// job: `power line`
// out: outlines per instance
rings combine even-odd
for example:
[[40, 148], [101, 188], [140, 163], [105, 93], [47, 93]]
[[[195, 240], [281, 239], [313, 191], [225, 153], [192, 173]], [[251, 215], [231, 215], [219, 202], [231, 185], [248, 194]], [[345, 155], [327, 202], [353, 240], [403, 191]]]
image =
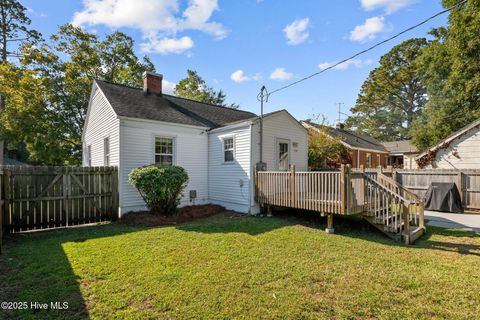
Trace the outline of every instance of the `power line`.
[[275, 93], [286, 89], [290, 87], [314, 77], [328, 70], [332, 69], [341, 64], [353, 59], [382, 45], [426, 23], [432, 20], [441, 15], [442, 15], [467, 2], [467, 0], [462, 0], [450, 7], [414, 25], [386, 39], [375, 44], [370, 47], [355, 54], [323, 69], [310, 75], [305, 77], [286, 85], [272, 91], [268, 93], [268, 97], [269, 96]]

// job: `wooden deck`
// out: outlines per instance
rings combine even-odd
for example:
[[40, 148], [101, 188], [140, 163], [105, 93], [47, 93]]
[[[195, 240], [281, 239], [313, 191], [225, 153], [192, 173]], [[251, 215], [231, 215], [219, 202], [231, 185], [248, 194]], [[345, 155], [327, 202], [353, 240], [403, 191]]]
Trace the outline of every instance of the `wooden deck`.
[[398, 183], [381, 172], [367, 174], [363, 169], [357, 170], [352, 170], [347, 166], [342, 166], [339, 170], [307, 172], [296, 172], [293, 165], [290, 171], [256, 171], [256, 200], [263, 207], [277, 206], [315, 211], [329, 216], [329, 227], [331, 227], [332, 215], [343, 215], [362, 214], [365, 219], [388, 235], [410, 243], [424, 232], [423, 203], [419, 197], [403, 187]]

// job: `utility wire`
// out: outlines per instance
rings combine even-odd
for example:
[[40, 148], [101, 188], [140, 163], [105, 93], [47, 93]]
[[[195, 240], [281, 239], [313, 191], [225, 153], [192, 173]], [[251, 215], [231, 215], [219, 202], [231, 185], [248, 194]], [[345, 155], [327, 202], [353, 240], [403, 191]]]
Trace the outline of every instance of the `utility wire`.
[[454, 5], [414, 25], [386, 39], [373, 45], [372, 46], [338, 62], [319, 71], [298, 80], [269, 92], [267, 96], [269, 96], [273, 94], [286, 89], [290, 87], [314, 77], [326, 71], [334, 68], [339, 65], [355, 58], [378, 47], [418, 27], [432, 20], [441, 15], [442, 15], [467, 2], [467, 0], [461, 0]]

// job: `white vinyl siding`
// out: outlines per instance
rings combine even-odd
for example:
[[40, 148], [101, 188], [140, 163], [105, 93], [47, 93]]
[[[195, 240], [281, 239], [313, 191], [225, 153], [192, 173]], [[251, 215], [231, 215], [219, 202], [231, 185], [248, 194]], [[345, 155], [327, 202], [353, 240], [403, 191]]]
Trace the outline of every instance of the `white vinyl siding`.
[[[251, 171], [250, 158], [250, 136], [251, 138], [250, 124], [243, 127], [211, 132], [209, 136], [209, 195], [210, 201], [224, 206], [228, 209], [244, 212], [249, 212]], [[234, 161], [229, 162], [225, 162], [224, 145], [225, 140], [233, 138], [234, 146]]]
[[[267, 170], [278, 170], [277, 142], [282, 139], [290, 142], [289, 146], [290, 156], [289, 164], [295, 165], [297, 171], [306, 171], [308, 167], [307, 150], [308, 146], [307, 139], [307, 130], [302, 127], [302, 125], [292, 118], [285, 112], [279, 112], [279, 113], [269, 116], [264, 119], [264, 135], [263, 160], [267, 165]], [[259, 143], [260, 139], [259, 128], [259, 122], [257, 121], [254, 126], [254, 133], [252, 146], [253, 166], [259, 161]]]
[[444, 169], [476, 169], [480, 168], [480, 127], [475, 127], [468, 132], [451, 142], [449, 146], [443, 149], [438, 150], [433, 166], [434, 167]]
[[105, 166], [105, 138], [109, 137], [109, 165], [114, 166], [119, 166], [119, 121], [116, 115], [101, 91], [97, 88], [93, 93], [87, 116], [86, 125], [84, 131], [83, 142], [83, 159], [82, 161], [84, 166]]
[[[153, 122], [138, 120], [121, 120], [120, 130], [121, 150], [121, 165], [119, 170], [120, 196], [120, 203], [122, 214], [131, 211], [145, 210], [145, 205], [143, 200], [136, 189], [132, 187], [128, 181], [128, 175], [131, 171], [134, 168], [155, 163], [155, 137], [169, 137], [174, 139], [174, 160], [175, 164], [183, 167], [187, 172], [189, 176], [189, 182], [184, 191], [184, 196], [181, 201], [181, 206], [208, 203], [208, 181], [207, 177], [208, 173], [208, 135], [203, 129], [159, 122]], [[189, 190], [197, 190], [197, 197], [195, 202], [190, 202], [189, 195]]]

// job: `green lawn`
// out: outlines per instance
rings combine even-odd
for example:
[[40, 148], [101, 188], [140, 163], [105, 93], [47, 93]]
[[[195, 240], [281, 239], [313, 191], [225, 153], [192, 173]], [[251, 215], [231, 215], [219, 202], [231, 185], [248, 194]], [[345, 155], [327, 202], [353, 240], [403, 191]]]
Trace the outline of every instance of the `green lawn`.
[[7, 243], [7, 252], [0, 257], [0, 301], [69, 302], [69, 309], [62, 311], [27, 311], [9, 312], [0, 310], [0, 318], [28, 318], [159, 319], [369, 319], [374, 318], [397, 319], [475, 319], [480, 313], [480, 234], [429, 227], [427, 236], [414, 245], [409, 247], [391, 241], [357, 220], [335, 219], [336, 235], [328, 235], [323, 232], [325, 220], [250, 217], [232, 218], [230, 213], [225, 214], [183, 225], [145, 229], [115, 224], [19, 236]]

